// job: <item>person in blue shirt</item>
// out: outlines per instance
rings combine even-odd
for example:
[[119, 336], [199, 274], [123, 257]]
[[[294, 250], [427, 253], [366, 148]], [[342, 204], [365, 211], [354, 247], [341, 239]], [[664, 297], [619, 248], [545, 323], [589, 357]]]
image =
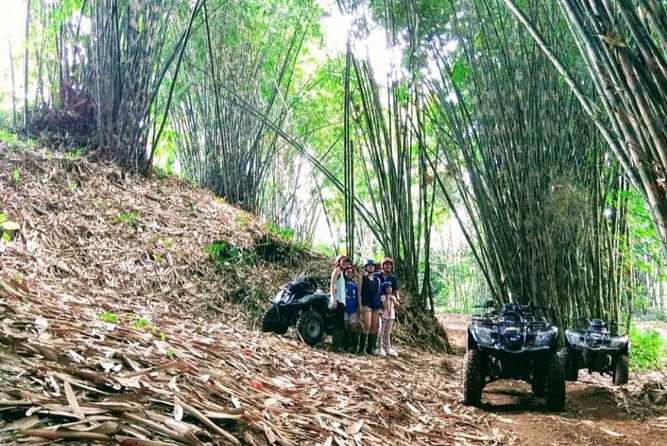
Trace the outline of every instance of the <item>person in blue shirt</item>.
[[398, 279], [394, 271], [394, 263], [393, 259], [389, 257], [385, 257], [382, 261], [380, 265], [380, 271], [377, 272], [376, 275], [379, 279], [381, 283], [387, 282], [391, 283], [393, 292], [391, 293], [397, 298], [395, 299], [400, 300], [399, 291], [398, 292], [399, 284]]
[[364, 273], [358, 281], [357, 288], [358, 304], [361, 310], [363, 325], [363, 330], [360, 336], [359, 353], [374, 354], [376, 345], [379, 326], [379, 319], [382, 312], [382, 304], [380, 298], [380, 279], [374, 274], [376, 265], [373, 260], [369, 259], [364, 264]]

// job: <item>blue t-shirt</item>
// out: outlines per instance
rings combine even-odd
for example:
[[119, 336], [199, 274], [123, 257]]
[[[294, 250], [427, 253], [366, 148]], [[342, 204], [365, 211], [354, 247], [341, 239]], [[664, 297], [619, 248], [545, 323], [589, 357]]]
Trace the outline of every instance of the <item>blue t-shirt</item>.
[[376, 310], [378, 309], [382, 309], [382, 304], [380, 298], [380, 281], [377, 276], [373, 275], [370, 279], [367, 275], [362, 277], [362, 288], [361, 292], [362, 296], [362, 305], [369, 307]]
[[347, 314], [353, 314], [357, 312], [358, 303], [357, 300], [357, 287], [356, 283], [352, 281], [346, 280], [345, 288], [346, 292], [346, 296], [345, 309]]
[[394, 295], [397, 290], [398, 290], [399, 286], [398, 280], [396, 276], [392, 273], [389, 273], [389, 274], [385, 276], [384, 272], [377, 272], [379, 273], [375, 273], [375, 276], [379, 278], [380, 282], [381, 283], [386, 282], [390, 282], [392, 285], [392, 289]]

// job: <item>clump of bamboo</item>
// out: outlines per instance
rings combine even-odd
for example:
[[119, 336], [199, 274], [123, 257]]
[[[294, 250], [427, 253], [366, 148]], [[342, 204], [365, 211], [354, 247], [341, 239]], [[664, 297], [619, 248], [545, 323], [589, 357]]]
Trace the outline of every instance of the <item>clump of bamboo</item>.
[[[667, 243], [667, 127], [664, 117], [667, 113], [667, 6], [664, 2], [626, 0], [611, 2], [592, 2], [580, 0], [557, 0], [549, 3], [560, 6], [560, 14], [581, 56], [574, 67], [559, 54], [548, 48], [549, 39], [542, 35], [547, 31], [512, 0], [503, 0], [507, 6], [523, 24], [541, 49], [563, 77], [577, 98], [588, 117], [600, 131], [633, 185], [644, 196], [650, 207], [663, 243]], [[593, 89], [583, 90], [580, 86], [582, 78], [593, 84]]]
[[[429, 104], [433, 125], [438, 131], [438, 142], [430, 164], [452, 209], [463, 207], [472, 218], [466, 233], [493, 295], [500, 301], [530, 302], [553, 307], [560, 322], [573, 313], [596, 314], [618, 316], [618, 288], [605, 278], [619, 269], [613, 253], [618, 229], [610, 227], [603, 214], [607, 194], [618, 187], [618, 178], [604, 169], [605, 142], [570, 93], [562, 88], [562, 80], [547, 64], [540, 51], [495, 0], [473, 3], [451, 2], [452, 9], [461, 12], [452, 19], [453, 35], [441, 34], [440, 39], [457, 37], [459, 50], [450, 56], [436, 50], [446, 43], [434, 38], [431, 54], [438, 54], [442, 77], [432, 82], [434, 93]], [[569, 41], [557, 39], [559, 28], [553, 6], [531, 3], [531, 15], [540, 19], [552, 31], [556, 48], [567, 52]], [[449, 193], [445, 183], [452, 178], [459, 192], [455, 195]]]

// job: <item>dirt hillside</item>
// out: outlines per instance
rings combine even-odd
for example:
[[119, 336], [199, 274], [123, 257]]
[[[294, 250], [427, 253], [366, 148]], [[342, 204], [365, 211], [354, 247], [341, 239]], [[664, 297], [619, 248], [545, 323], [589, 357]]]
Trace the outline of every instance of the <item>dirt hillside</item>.
[[[257, 333], [244, 311], [250, 311], [281, 283], [301, 273], [328, 273], [328, 260], [302, 252], [294, 252], [279, 243], [253, 217], [173, 178], [147, 180], [122, 174], [115, 166], [92, 163], [73, 154], [59, 156], [41, 152], [21, 152], [0, 146], [0, 212], [19, 226], [0, 254], [0, 444], [33, 443], [63, 438], [82, 445], [113, 439], [124, 445], [200, 444], [497, 444], [505, 438], [469, 409], [458, 405], [458, 373], [441, 358], [403, 349], [401, 359], [391, 362], [349, 355], [333, 355], [323, 349], [310, 349], [292, 336], [282, 337]], [[227, 263], [216, 262], [205, 250], [216, 241]]]

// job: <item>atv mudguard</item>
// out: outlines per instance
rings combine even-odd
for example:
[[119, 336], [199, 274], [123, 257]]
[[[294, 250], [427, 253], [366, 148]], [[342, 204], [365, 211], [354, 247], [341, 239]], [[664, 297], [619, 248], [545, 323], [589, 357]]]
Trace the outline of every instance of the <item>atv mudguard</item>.
[[299, 307], [309, 307], [320, 313], [323, 317], [329, 313], [329, 301], [330, 295], [321, 293], [317, 293], [315, 294], [307, 295], [300, 299], [291, 303], [292, 306]]

